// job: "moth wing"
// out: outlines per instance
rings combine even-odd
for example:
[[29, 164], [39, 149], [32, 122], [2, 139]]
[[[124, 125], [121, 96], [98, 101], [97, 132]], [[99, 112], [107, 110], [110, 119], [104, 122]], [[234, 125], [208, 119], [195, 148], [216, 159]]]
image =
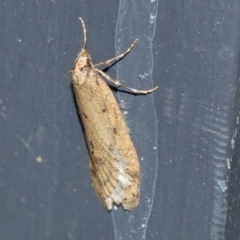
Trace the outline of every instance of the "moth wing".
[[93, 184], [96, 192], [102, 203], [108, 210], [112, 210], [112, 203], [117, 205], [122, 204], [125, 210], [130, 210], [135, 207], [138, 203], [139, 199], [139, 174], [135, 172], [135, 174], [131, 174], [131, 170], [129, 173], [129, 161], [116, 149], [111, 149], [111, 151], [108, 151], [109, 148], [105, 149], [105, 152], [108, 152], [108, 158], [99, 158], [91, 154], [90, 161], [90, 171]]
[[93, 68], [86, 72], [81, 71], [82, 76], [80, 77], [83, 83], [79, 84], [73, 81], [74, 90], [79, 111], [82, 122], [90, 156], [90, 170], [94, 188], [102, 203], [108, 210], [112, 210], [112, 204], [120, 205], [121, 203], [124, 209], [130, 210], [136, 206], [139, 200], [140, 168], [138, 157], [135, 148], [133, 144], [124, 118], [116, 100], [108, 86], [105, 82]]

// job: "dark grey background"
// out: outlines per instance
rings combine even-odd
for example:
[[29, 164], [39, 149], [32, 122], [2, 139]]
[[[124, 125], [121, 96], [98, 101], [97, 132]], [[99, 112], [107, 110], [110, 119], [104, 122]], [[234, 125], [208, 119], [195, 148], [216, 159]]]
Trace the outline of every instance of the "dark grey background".
[[[239, 110], [239, 56], [240, 2], [236, 0], [224, 1], [158, 1], [155, 35], [152, 48], [153, 58], [153, 85], [159, 85], [159, 90], [152, 95], [157, 117], [155, 121], [158, 125], [158, 144], [157, 148], [158, 160], [156, 180], [153, 202], [147, 226], [139, 226], [135, 223], [115, 218], [101, 206], [92, 188], [88, 168], [88, 154], [71, 87], [71, 81], [69, 73], [77, 53], [82, 48], [83, 38], [81, 26], [78, 20], [80, 16], [85, 20], [88, 39], [87, 47], [95, 63], [108, 59], [115, 55], [116, 23], [120, 13], [117, 1], [24, 1], [1, 1], [0, 12], [0, 162], [0, 227], [1, 239], [7, 240], [46, 239], [120, 239], [118, 231], [126, 231], [125, 239], [137, 239], [139, 228], [145, 229], [141, 239], [179, 240], [208, 239], [240, 239], [239, 226]], [[114, 212], [120, 212], [127, 218], [132, 215], [136, 219], [141, 217], [138, 213], [143, 205], [129, 213], [125, 213], [120, 209]], [[116, 76], [116, 64], [108, 72], [112, 77]], [[148, 113], [144, 117], [150, 120], [154, 109], [147, 109]], [[143, 135], [147, 135], [151, 144], [151, 135], [143, 129], [139, 129]], [[137, 139], [135, 142], [138, 153], [142, 151]], [[152, 1], [138, 1], [147, 6]], [[130, 14], [126, 16], [130, 23], [133, 16]], [[143, 18], [136, 27], [140, 30]], [[129, 37], [126, 41], [130, 44], [133, 39]], [[131, 129], [134, 125], [129, 117]], [[141, 195], [144, 199], [145, 188]], [[144, 96], [136, 98], [142, 101]], [[133, 140], [136, 134], [132, 130]]]

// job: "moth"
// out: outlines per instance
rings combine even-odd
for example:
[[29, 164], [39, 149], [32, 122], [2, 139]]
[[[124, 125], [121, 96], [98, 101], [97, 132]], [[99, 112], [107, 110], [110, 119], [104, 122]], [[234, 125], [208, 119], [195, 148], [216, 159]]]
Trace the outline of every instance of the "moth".
[[123, 53], [109, 60], [97, 64], [93, 64], [91, 57], [86, 48], [87, 41], [85, 24], [83, 20], [79, 18], [82, 24], [84, 35], [84, 44], [82, 50], [78, 53], [74, 66], [71, 71], [72, 81], [73, 88], [80, 117], [82, 123], [90, 157], [90, 173], [94, 189], [102, 204], [110, 211], [114, 205], [122, 205], [125, 210], [131, 210], [138, 205], [140, 192], [140, 166], [138, 156], [130, 136], [128, 128], [122, 113], [116, 100], [111, 90], [102, 77], [106, 78], [109, 81], [114, 83], [117, 88], [123, 86], [136, 94], [147, 94], [157, 89], [158, 87], [148, 90], [137, 90], [123, 85], [118, 81], [113, 79], [105, 73], [97, 68], [96, 66], [107, 65], [122, 58], [131, 51], [137, 40], [135, 40], [129, 48]]

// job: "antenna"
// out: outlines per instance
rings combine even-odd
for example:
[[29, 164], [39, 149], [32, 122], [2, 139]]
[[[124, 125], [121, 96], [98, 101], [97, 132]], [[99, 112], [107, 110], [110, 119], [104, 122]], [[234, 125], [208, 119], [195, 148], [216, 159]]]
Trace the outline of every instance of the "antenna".
[[84, 22], [82, 18], [79, 18], [80, 22], [81, 21], [83, 29], [84, 35], [84, 43], [83, 48], [86, 49], [86, 40], [87, 42], [86, 34], [86, 30]]

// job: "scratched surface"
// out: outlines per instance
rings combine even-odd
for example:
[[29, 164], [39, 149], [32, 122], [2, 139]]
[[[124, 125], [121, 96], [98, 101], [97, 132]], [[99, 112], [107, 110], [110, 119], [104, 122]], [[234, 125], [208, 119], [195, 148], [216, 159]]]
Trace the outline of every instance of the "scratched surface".
[[[153, 96], [160, 94], [158, 90], [154, 93], [146, 96], [136, 96], [119, 92], [118, 95], [119, 99], [127, 104], [128, 108], [124, 110], [128, 124], [131, 130], [132, 138], [136, 145], [141, 165], [141, 182], [140, 201], [139, 206], [127, 214], [122, 210], [113, 211], [112, 216], [114, 227], [115, 239], [145, 239], [149, 218], [152, 212], [156, 184], [158, 160], [157, 152], [158, 146], [158, 126]], [[152, 79], [153, 59], [152, 41], [154, 37], [156, 24], [157, 12], [157, 1], [152, 2], [147, 5], [138, 0], [134, 1], [121, 0], [119, 7], [115, 38], [116, 54], [120, 53], [127, 47], [129, 39], [139, 39], [136, 45], [128, 55], [128, 56], [118, 63], [117, 70], [117, 79], [121, 79], [126, 84], [138, 89], [149, 89], [160, 82], [156, 82]], [[127, 16], [132, 14], [134, 15], [130, 20]], [[141, 20], [141, 28], [136, 27]]]
[[[15, 0], [3, 0], [0, 5], [0, 152], [0, 225], [1, 239], [18, 240], [117, 239], [183, 240], [222, 239], [231, 240], [240, 238], [239, 171], [240, 156], [239, 127], [240, 98], [239, 83], [239, 57], [240, 3], [236, 0], [225, 2], [213, 1], [208, 4], [202, 1], [126, 1], [122, 0], [117, 3], [109, 0], [92, 4], [87, 1], [30, 1], [26, 4]], [[142, 171], [142, 181], [140, 206], [129, 213], [123, 212], [121, 208], [109, 213], [101, 205], [92, 188], [88, 168], [88, 154], [71, 87], [70, 71], [77, 53], [81, 49], [83, 42], [82, 30], [78, 20], [80, 16], [85, 20], [88, 34], [88, 48], [95, 63], [111, 58], [119, 51], [125, 49], [135, 38], [139, 38], [137, 45], [127, 57], [108, 70], [108, 74], [135, 88], [147, 88], [158, 85], [158, 91], [151, 96], [137, 96], [120, 93], [115, 95], [126, 104], [126, 118], [141, 161]]]

